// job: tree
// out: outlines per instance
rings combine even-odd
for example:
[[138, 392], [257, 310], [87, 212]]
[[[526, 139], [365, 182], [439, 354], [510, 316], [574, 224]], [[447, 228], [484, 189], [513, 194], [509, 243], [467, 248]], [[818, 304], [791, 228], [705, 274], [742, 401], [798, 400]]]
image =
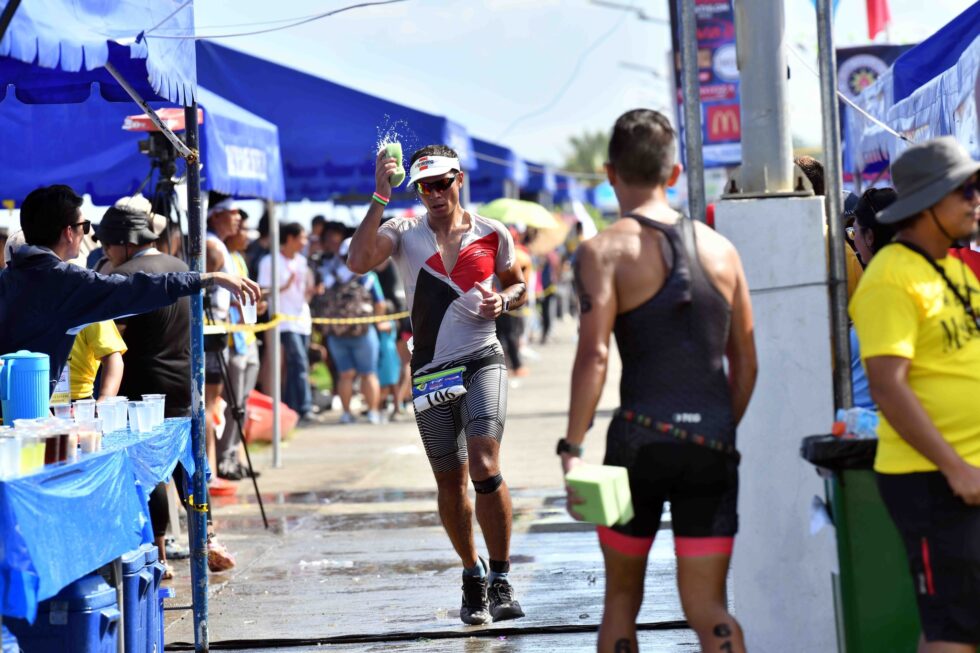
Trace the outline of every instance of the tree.
[[569, 144], [571, 152], [567, 155], [564, 168], [574, 172], [591, 173], [603, 173], [603, 164], [607, 158], [609, 139], [609, 135], [602, 131], [591, 132], [585, 131], [582, 135], [569, 137]]

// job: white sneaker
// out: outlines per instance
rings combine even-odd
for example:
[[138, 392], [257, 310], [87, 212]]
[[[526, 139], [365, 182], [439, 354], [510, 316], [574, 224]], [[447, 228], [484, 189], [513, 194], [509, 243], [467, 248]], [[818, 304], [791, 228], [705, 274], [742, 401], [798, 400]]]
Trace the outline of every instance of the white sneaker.
[[352, 424], [356, 422], [356, 419], [353, 414], [349, 413], [350, 412], [346, 412], [342, 414], [340, 420], [340, 424]]
[[367, 414], [367, 418], [370, 423], [375, 425], [382, 424], [383, 420], [381, 414], [377, 411], [369, 411]]

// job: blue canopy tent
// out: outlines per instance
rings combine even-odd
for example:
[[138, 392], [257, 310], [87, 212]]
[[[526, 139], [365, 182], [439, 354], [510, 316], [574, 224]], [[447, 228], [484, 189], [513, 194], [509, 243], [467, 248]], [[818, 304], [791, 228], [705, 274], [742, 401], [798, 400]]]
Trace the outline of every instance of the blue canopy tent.
[[[140, 188], [150, 168], [150, 159], [138, 151], [137, 144], [146, 134], [122, 130], [125, 117], [139, 112], [132, 104], [107, 102], [96, 93], [76, 104], [26, 104], [12, 93], [0, 101], [0, 130], [5, 146], [0, 151], [0, 199], [18, 203], [37, 186], [59, 183], [70, 185], [78, 192], [89, 194], [96, 205], [108, 205]], [[197, 96], [203, 111], [201, 160], [203, 164], [201, 188], [239, 197], [257, 197], [280, 201], [285, 199], [277, 126], [244, 110], [203, 88], [199, 88]], [[166, 105], [153, 103], [158, 109]], [[4, 65], [0, 59], [0, 75]]]
[[556, 177], [556, 188], [553, 201], [557, 204], [562, 204], [577, 201], [585, 201], [586, 197], [586, 191], [576, 178], [570, 175], [558, 174]]
[[499, 198], [511, 196], [511, 187], [516, 195], [517, 189], [527, 182], [529, 172], [524, 161], [510, 149], [481, 139], [473, 138], [474, 157], [480, 161], [479, 169], [469, 174], [470, 200], [476, 203], [486, 203]]
[[978, 110], [975, 90], [980, 69], [980, 2], [975, 2], [956, 18], [926, 40], [902, 54], [878, 80], [861, 93], [857, 101], [865, 111], [903, 136], [905, 141], [863, 116], [851, 106], [847, 108], [848, 134], [851, 170], [864, 170], [876, 165], [880, 167], [896, 157], [913, 142], [919, 142], [939, 136], [952, 135], [976, 158], [980, 158], [977, 125]]
[[[192, 35], [194, 27], [193, 0], [32, 0], [22, 4], [17, 0], [0, 0], [0, 15], [11, 19], [4, 34], [0, 34], [0, 91], [5, 97], [12, 85], [18, 100], [25, 103], [70, 104], [83, 102], [91, 95], [92, 83], [98, 83], [101, 96], [113, 102], [130, 99], [118, 79], [123, 79], [146, 100], [171, 101], [188, 107], [187, 114], [193, 118], [197, 112], [195, 99], [196, 83], [195, 52], [192, 40], [153, 38], [153, 30], [164, 27]], [[203, 311], [202, 296], [193, 297], [191, 334], [193, 407], [192, 434], [195, 461], [194, 496], [206, 497], [203, 389]], [[207, 609], [206, 508], [190, 512], [192, 559], [195, 649], [208, 650]], [[188, 176], [192, 269], [203, 272], [203, 227], [200, 214], [200, 181], [197, 166], [191, 165]], [[198, 146], [197, 122], [192, 119], [187, 132], [187, 147], [194, 151]], [[109, 65], [117, 76], [110, 74]]]
[[285, 194], [288, 201], [333, 199], [345, 195], [369, 196], [374, 189], [375, 157], [380, 140], [400, 140], [407, 158], [418, 147], [435, 143], [446, 143], [460, 155], [462, 165], [471, 173], [478, 168], [471, 139], [463, 127], [443, 117], [432, 115], [204, 40], [197, 42], [197, 70], [201, 84], [230, 101], [280, 126], [280, 140], [285, 178]]
[[536, 201], [550, 207], [554, 201], [554, 195], [558, 187], [555, 172], [551, 167], [536, 163], [525, 161], [529, 171], [527, 182], [520, 188], [521, 198]]

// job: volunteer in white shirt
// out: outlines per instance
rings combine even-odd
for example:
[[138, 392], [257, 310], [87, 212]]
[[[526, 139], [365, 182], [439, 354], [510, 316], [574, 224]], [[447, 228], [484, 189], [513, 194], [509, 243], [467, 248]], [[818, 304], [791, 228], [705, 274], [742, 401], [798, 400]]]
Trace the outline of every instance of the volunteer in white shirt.
[[[299, 223], [287, 223], [280, 226], [280, 250], [277, 256], [279, 268], [280, 296], [279, 312], [284, 318], [279, 327], [286, 368], [284, 388], [284, 402], [298, 414], [301, 420], [305, 419], [311, 410], [312, 398], [309, 380], [309, 367], [308, 350], [312, 326], [309, 303], [312, 287], [307, 260], [301, 253], [307, 246], [307, 233]], [[264, 289], [271, 289], [271, 254], [266, 256], [259, 262], [258, 283]]]

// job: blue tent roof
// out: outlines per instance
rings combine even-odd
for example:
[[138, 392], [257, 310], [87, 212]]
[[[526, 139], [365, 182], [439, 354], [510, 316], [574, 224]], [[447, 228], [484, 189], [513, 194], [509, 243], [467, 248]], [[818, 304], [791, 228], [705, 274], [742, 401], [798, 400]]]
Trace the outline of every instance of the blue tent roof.
[[514, 152], [508, 148], [480, 139], [472, 138], [475, 157], [480, 161], [478, 170], [470, 174], [470, 197], [472, 202], [485, 203], [504, 196], [505, 182], [510, 181], [515, 183], [518, 187], [526, 183], [529, 173], [525, 162]]
[[[445, 118], [413, 109], [207, 41], [197, 43], [198, 74], [201, 84], [231, 101], [279, 125], [287, 200], [313, 199], [321, 200], [348, 193], [369, 195], [374, 187], [374, 161], [379, 141], [387, 135], [401, 141], [407, 157], [415, 148], [434, 143], [446, 143], [460, 154], [462, 164], [469, 172], [477, 168], [470, 137], [463, 127]], [[389, 126], [391, 134], [383, 133]]]
[[585, 189], [574, 176], [560, 174], [556, 176], [556, 188], [554, 198], [555, 203], [561, 203], [575, 201], [585, 201], [586, 197]]
[[[112, 2], [67, 0], [29, 0], [19, 6], [0, 45], [0, 98], [9, 84], [15, 84], [20, 101], [31, 103], [83, 102], [88, 96], [91, 83], [100, 81], [105, 99], [125, 102], [130, 100], [102, 66], [110, 61], [145, 99], [164, 99], [183, 104], [194, 99], [195, 79], [194, 40], [161, 38], [153, 34], [153, 28], [177, 34], [192, 34], [194, 27], [193, 2], [182, 0], [116, 0]], [[0, 7], [6, 6], [7, 0], [0, 0]]]
[[[32, 190], [42, 185], [62, 183], [72, 186], [77, 192], [90, 194], [95, 204], [106, 205], [137, 190], [150, 170], [150, 159], [139, 152], [137, 144], [146, 134], [122, 131], [125, 116], [141, 113], [136, 105], [107, 102], [93, 92], [85, 101], [75, 104], [23, 104], [11, 93], [0, 102], [0, 132], [5, 146], [0, 149], [0, 199], [20, 201]], [[202, 187], [241, 197], [262, 197], [280, 201], [284, 199], [284, 187], [276, 126], [199, 87], [199, 99], [205, 115], [201, 130], [203, 170]], [[155, 108], [165, 106], [154, 102]]]
[[551, 167], [527, 161], [525, 165], [529, 166], [530, 172], [526, 183], [521, 187], [521, 191], [554, 193], [557, 189], [557, 182], [555, 174]]

